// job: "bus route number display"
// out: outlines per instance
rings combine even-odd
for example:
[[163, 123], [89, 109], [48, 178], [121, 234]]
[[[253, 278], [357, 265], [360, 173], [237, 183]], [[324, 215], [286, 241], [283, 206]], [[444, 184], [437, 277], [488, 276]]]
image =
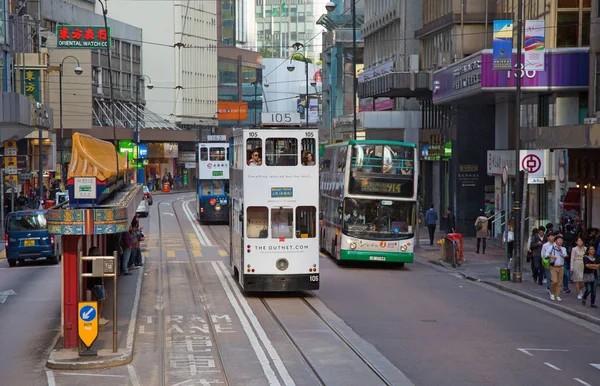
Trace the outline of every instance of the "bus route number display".
[[393, 182], [373, 182], [367, 183], [367, 181], [363, 181], [361, 184], [361, 192], [370, 193], [386, 193], [395, 194], [393, 193], [400, 194], [402, 191], [402, 184]]
[[413, 180], [393, 180], [379, 181], [375, 179], [357, 178], [351, 178], [351, 183], [349, 188], [351, 194], [361, 194], [383, 196], [389, 195], [399, 197], [411, 197], [413, 194]]

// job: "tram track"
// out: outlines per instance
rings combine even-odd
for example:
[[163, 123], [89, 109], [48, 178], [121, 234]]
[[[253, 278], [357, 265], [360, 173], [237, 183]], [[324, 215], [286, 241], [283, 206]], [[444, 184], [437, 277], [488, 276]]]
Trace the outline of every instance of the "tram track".
[[[296, 297], [307, 307], [311, 314], [315, 315], [343, 344], [347, 348], [352, 351], [367, 368], [385, 385], [390, 386], [394, 384], [388, 380], [360, 351], [355, 345], [354, 345], [335, 327], [308, 301], [304, 295], [301, 295]], [[317, 367], [302, 350], [299, 344], [293, 337], [289, 330], [268, 303], [268, 298], [264, 297], [260, 297], [259, 299], [271, 318], [301, 358], [319, 385], [326, 385], [326, 383], [318, 372]], [[229, 253], [229, 240], [222, 236], [219, 236], [214, 226], [208, 226], [209, 232], [214, 240]]]
[[165, 339], [164, 328], [165, 324], [164, 317], [163, 290], [164, 292], [163, 273], [163, 267], [165, 267], [164, 260], [164, 249], [162, 233], [161, 208], [162, 201], [157, 202], [158, 231], [159, 235], [158, 240], [159, 254], [158, 275], [157, 273], [158, 287], [158, 330], [159, 352], [159, 385], [164, 386], [166, 383], [166, 375], [165, 370], [166, 366], [165, 355]]
[[[183, 224], [176, 210], [175, 205], [177, 203], [183, 203], [182, 199], [173, 202], [172, 207], [175, 219], [176, 219], [186, 250], [189, 264], [191, 268], [192, 272], [198, 292], [192, 291], [195, 305], [201, 304], [202, 308], [206, 315], [206, 322], [209, 327], [212, 340], [213, 341], [216, 355], [220, 363], [220, 371], [223, 379], [223, 383], [225, 386], [229, 386], [229, 380], [222, 355], [212, 314], [204, 297], [205, 292], [200, 279], [200, 275], [193, 257], [194, 255], [192, 247], [183, 229]], [[198, 300], [197, 294], [200, 295]]]

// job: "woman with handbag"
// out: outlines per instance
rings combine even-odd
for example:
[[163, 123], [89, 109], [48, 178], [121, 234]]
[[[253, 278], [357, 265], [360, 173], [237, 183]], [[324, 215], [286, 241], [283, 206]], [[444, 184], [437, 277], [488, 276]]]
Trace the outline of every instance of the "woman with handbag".
[[586, 252], [583, 239], [581, 237], [577, 237], [576, 242], [576, 246], [572, 249], [571, 254], [571, 261], [570, 270], [572, 279], [576, 286], [577, 299], [581, 300], [583, 296], [583, 293], [585, 285], [583, 280], [584, 264], [584, 257]]
[[588, 249], [588, 254], [584, 258], [584, 263], [583, 280], [585, 284], [585, 292], [582, 299], [582, 304], [585, 305], [586, 304], [587, 296], [591, 294], [591, 308], [598, 308], [595, 304], [596, 295], [596, 291], [598, 276], [598, 269], [600, 266], [600, 257], [595, 256], [596, 250], [592, 245]]

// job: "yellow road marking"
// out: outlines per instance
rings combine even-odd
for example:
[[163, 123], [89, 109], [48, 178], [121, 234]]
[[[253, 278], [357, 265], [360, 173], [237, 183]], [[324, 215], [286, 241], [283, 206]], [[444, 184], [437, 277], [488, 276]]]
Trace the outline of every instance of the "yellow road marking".
[[174, 250], [168, 250], [167, 253], [166, 252], [168, 258], [175, 258], [176, 256], [176, 254]]
[[221, 257], [225, 257], [229, 255], [228, 254], [227, 251], [226, 251], [222, 249], [218, 250], [218, 252]]
[[193, 253], [194, 257], [202, 257], [202, 255], [201, 251], [197, 250], [194, 250]]

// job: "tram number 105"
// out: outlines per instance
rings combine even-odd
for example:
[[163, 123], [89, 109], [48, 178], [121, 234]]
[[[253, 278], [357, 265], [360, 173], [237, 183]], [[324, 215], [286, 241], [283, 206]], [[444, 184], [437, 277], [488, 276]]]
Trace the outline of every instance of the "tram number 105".
[[263, 125], [283, 124], [286, 125], [295, 125], [300, 123], [300, 118], [298, 113], [294, 113], [290, 112], [291, 113], [261, 113], [261, 120]]
[[319, 276], [317, 275], [313, 275], [309, 276], [309, 281], [312, 282], [318, 282], [319, 280]]

